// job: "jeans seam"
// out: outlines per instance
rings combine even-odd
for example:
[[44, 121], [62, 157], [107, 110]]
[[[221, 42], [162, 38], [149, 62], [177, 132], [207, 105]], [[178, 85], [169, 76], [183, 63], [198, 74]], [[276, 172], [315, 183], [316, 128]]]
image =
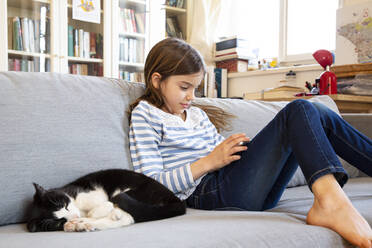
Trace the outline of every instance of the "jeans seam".
[[[324, 153], [319, 144], [319, 140], [318, 140], [316, 135], [314, 134], [312, 129], [311, 128], [307, 129], [310, 130], [312, 132], [312, 136], [314, 137], [315, 142], [317, 146], [317, 149], [321, 152], [322, 158], [326, 161], [327, 161], [328, 164], [332, 164]], [[302, 102], [301, 105], [304, 111], [305, 116], [306, 116], [307, 122], [309, 125], [309, 118], [307, 113], [304, 109], [304, 105]]]
[[342, 141], [354, 151], [358, 153], [360, 155], [366, 158], [367, 160], [372, 161], [372, 159], [368, 156], [367, 156], [363, 153], [356, 149], [352, 149], [355, 147], [351, 145], [350, 144], [348, 141], [337, 135], [336, 134], [333, 130], [334, 129], [327, 128], [327, 127], [325, 128], [332, 132], [333, 135]]

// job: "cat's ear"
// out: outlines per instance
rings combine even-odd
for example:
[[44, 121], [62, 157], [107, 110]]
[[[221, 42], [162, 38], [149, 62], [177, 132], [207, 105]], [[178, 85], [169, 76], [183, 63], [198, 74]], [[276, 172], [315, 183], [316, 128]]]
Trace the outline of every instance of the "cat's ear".
[[33, 183], [35, 190], [35, 195], [41, 196], [45, 194], [46, 190], [41, 186], [35, 183]]

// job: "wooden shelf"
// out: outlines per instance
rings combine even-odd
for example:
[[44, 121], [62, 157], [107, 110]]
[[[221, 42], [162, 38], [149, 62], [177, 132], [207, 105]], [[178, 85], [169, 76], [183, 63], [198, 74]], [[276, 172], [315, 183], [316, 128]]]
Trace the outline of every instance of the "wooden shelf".
[[372, 63], [365, 63], [361, 64], [355, 64], [343, 65], [333, 66], [331, 67], [331, 71], [335, 73], [337, 78], [340, 78], [353, 77], [357, 75], [361, 75], [372, 74]]
[[146, 35], [141, 33], [132, 33], [122, 32], [124, 33], [119, 33], [119, 36], [123, 36], [136, 38], [145, 39], [146, 37]]
[[92, 58], [88, 58], [74, 57], [69, 56], [68, 59], [69, 62], [76, 62], [93, 63], [103, 63], [103, 59]]
[[10, 0], [10, 1], [8, 0], [8, 6], [11, 7], [19, 8], [30, 9], [32, 10], [35, 6], [45, 5], [49, 5], [50, 4], [50, 0]]
[[25, 56], [32, 57], [38, 57], [45, 56], [46, 58], [50, 58], [50, 54], [37, 53], [33, 52], [29, 52], [14, 50], [8, 50], [8, 54], [11, 55]]
[[167, 12], [167, 13], [176, 15], [179, 14], [186, 14], [186, 9], [182, 8], [180, 8], [168, 6], [165, 5], [164, 8]]
[[143, 63], [139, 63], [127, 62], [120, 61], [119, 64], [119, 66], [123, 66], [134, 67], [142, 69], [144, 68], [144, 64]]
[[130, 3], [135, 4], [146, 5], [146, 1], [144, 0], [127, 0], [129, 4]]
[[144, 13], [146, 10], [146, 1], [142, 0], [129, 0], [123, 1], [125, 0], [119, 0], [119, 7], [122, 8], [133, 8], [137, 10], [142, 10]]
[[[334, 94], [332, 95], [327, 95], [330, 97], [334, 100], [341, 113], [372, 113], [372, 96], [351, 95], [343, 94]], [[313, 97], [314, 96], [304, 96], [302, 97], [286, 97], [264, 98], [258, 98], [255, 100], [270, 101], [292, 101], [298, 99], [309, 99]], [[245, 99], [248, 100], [254, 100], [252, 99]]]

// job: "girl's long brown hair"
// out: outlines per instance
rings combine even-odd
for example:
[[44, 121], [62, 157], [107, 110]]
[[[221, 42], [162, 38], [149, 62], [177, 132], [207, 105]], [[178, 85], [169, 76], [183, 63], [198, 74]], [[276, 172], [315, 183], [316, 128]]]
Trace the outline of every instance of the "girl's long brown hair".
[[[128, 113], [130, 120], [133, 109], [137, 106], [140, 101], [144, 100], [153, 105], [159, 108], [162, 108], [164, 104], [164, 100], [159, 87], [159, 89], [155, 88], [151, 79], [152, 75], [156, 72], [161, 75], [161, 83], [170, 76], [177, 75], [186, 75], [201, 72], [205, 74], [206, 71], [204, 62], [199, 52], [187, 43], [177, 38], [167, 38], [156, 44], [150, 51], [146, 59], [144, 71], [145, 81], [145, 93], [130, 105]], [[232, 115], [217, 107], [210, 105], [203, 105], [192, 103], [192, 105], [200, 108], [205, 111], [211, 121], [219, 131], [228, 127], [229, 123], [229, 119]]]

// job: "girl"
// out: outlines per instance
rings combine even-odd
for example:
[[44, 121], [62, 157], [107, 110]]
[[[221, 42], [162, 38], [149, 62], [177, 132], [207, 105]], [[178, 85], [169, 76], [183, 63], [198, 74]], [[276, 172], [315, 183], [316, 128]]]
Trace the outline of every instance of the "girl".
[[[144, 70], [146, 86], [145, 93], [131, 105], [130, 146], [132, 160], [135, 171], [140, 172], [159, 181], [171, 190], [191, 208], [204, 209], [232, 209], [254, 211], [260, 211], [272, 208], [276, 205], [299, 164], [314, 195], [314, 202], [307, 216], [307, 223], [330, 228], [356, 246], [371, 248], [372, 230], [367, 222], [354, 207], [342, 189], [348, 178], [336, 155], [336, 153], [365, 173], [372, 177], [372, 141], [352, 127], [332, 111], [320, 104], [313, 104], [305, 100], [296, 100], [284, 107], [264, 129], [251, 140], [242, 133], [235, 134], [225, 139], [216, 131], [226, 125], [222, 118], [226, 115], [222, 110], [208, 106], [196, 106], [192, 103], [195, 91], [205, 74], [205, 66], [201, 55], [188, 44], [178, 39], [168, 38], [155, 45], [147, 56]], [[313, 149], [312, 153], [307, 152], [309, 147]], [[250, 141], [247, 146], [241, 144]]]

